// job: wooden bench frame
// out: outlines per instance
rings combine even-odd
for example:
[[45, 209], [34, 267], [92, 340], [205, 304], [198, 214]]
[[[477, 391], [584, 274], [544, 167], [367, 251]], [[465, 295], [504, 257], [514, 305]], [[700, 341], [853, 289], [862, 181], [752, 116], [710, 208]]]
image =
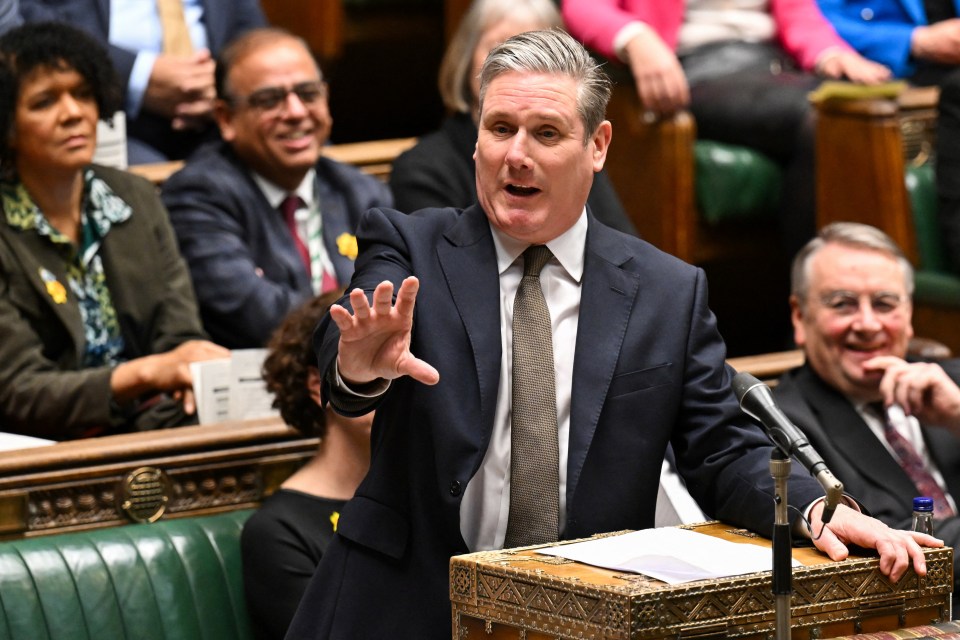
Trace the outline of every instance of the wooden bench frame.
[[[895, 99], [878, 98], [828, 101], [818, 104], [817, 177], [818, 227], [836, 221], [854, 221], [869, 224], [881, 229], [897, 243], [915, 266], [921, 266], [912, 210], [904, 177], [908, 163], [925, 161], [935, 134], [938, 93], [936, 87], [908, 89]], [[956, 329], [960, 324], [960, 306], [945, 306], [914, 300], [913, 326], [917, 334], [941, 341], [956, 353], [960, 351], [960, 336]], [[842, 140], [845, 144], [834, 144], [835, 140]]]
[[[33, 448], [0, 452], [0, 540], [127, 524], [137, 511], [125, 505], [124, 493], [131, 489], [162, 503], [163, 509], [157, 517], [180, 517], [253, 507], [275, 491], [286, 478], [316, 454], [319, 438], [306, 436], [275, 419], [176, 428], [69, 441]], [[158, 478], [151, 490], [135, 483], [143, 475]]]
[[[354, 165], [364, 172], [386, 182], [389, 178], [392, 162], [398, 155], [416, 144], [417, 139], [413, 137], [399, 138], [330, 145], [323, 147], [322, 152], [324, 156], [345, 163]], [[170, 161], [161, 163], [132, 165], [127, 170], [150, 181], [159, 186], [184, 165], [184, 161]]]

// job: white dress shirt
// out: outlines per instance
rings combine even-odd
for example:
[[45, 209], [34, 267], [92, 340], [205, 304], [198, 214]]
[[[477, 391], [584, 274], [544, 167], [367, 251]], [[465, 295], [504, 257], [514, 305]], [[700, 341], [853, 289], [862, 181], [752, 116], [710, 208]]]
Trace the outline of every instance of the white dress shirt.
[[[466, 487], [460, 510], [460, 529], [468, 548], [475, 551], [502, 548], [506, 532], [510, 501], [511, 449], [512, 345], [513, 304], [523, 272], [523, 260], [519, 257], [529, 245], [511, 238], [491, 226], [497, 256], [500, 285], [501, 366], [493, 429], [483, 463]], [[546, 245], [555, 256], [544, 266], [540, 276], [541, 285], [550, 314], [554, 355], [559, 447], [559, 524], [561, 533], [565, 526], [567, 463], [575, 344], [577, 335], [587, 227], [585, 210], [574, 225], [566, 232]]]
[[[336, 272], [323, 240], [322, 229], [322, 216], [319, 199], [316, 195], [315, 181], [316, 177], [315, 169], [311, 168], [293, 193], [301, 198], [302, 203], [295, 213], [298, 235], [308, 249], [310, 255], [312, 287], [316, 294], [321, 293], [323, 273], [335, 274]], [[256, 173], [251, 172], [253, 179], [273, 209], [278, 209], [288, 192]]]

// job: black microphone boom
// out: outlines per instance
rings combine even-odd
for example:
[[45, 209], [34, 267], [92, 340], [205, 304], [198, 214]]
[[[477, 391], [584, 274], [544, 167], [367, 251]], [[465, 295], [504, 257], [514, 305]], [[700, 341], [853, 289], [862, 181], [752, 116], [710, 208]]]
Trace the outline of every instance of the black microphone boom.
[[785, 455], [795, 457], [820, 483], [827, 494], [822, 520], [827, 524], [842, 497], [843, 486], [831, 473], [821, 457], [809, 442], [806, 437], [787, 417], [777, 405], [769, 387], [749, 373], [739, 372], [734, 376], [732, 386], [741, 408], [747, 414], [761, 423], [772, 441]]

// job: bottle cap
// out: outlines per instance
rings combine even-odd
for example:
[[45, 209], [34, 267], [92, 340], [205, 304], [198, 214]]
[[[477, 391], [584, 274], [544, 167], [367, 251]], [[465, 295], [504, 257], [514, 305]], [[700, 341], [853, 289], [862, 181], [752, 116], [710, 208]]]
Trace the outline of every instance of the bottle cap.
[[929, 497], [915, 497], [913, 500], [913, 511], [932, 512], [933, 510], [933, 499]]

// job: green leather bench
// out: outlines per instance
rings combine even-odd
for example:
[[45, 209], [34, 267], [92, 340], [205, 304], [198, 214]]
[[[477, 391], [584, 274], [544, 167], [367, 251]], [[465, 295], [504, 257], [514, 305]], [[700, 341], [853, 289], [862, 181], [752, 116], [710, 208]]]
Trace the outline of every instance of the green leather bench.
[[180, 640], [241, 640], [252, 638], [244, 599], [239, 539], [243, 524], [253, 511], [248, 509], [212, 515], [163, 520], [150, 524], [138, 524], [0, 542], [0, 640], [89, 640], [93, 639]]
[[908, 168], [906, 174], [907, 191], [909, 195], [920, 263], [916, 273], [916, 287], [915, 298], [917, 302], [949, 307], [960, 308], [960, 279], [950, 271], [946, 257], [937, 218], [937, 201], [935, 185], [935, 170], [932, 164], [928, 163], [921, 166]]
[[697, 140], [694, 145], [695, 179], [694, 187], [697, 209], [702, 220], [710, 227], [749, 220], [773, 219], [779, 205], [782, 171], [775, 163], [764, 155], [749, 148], [706, 140]]

